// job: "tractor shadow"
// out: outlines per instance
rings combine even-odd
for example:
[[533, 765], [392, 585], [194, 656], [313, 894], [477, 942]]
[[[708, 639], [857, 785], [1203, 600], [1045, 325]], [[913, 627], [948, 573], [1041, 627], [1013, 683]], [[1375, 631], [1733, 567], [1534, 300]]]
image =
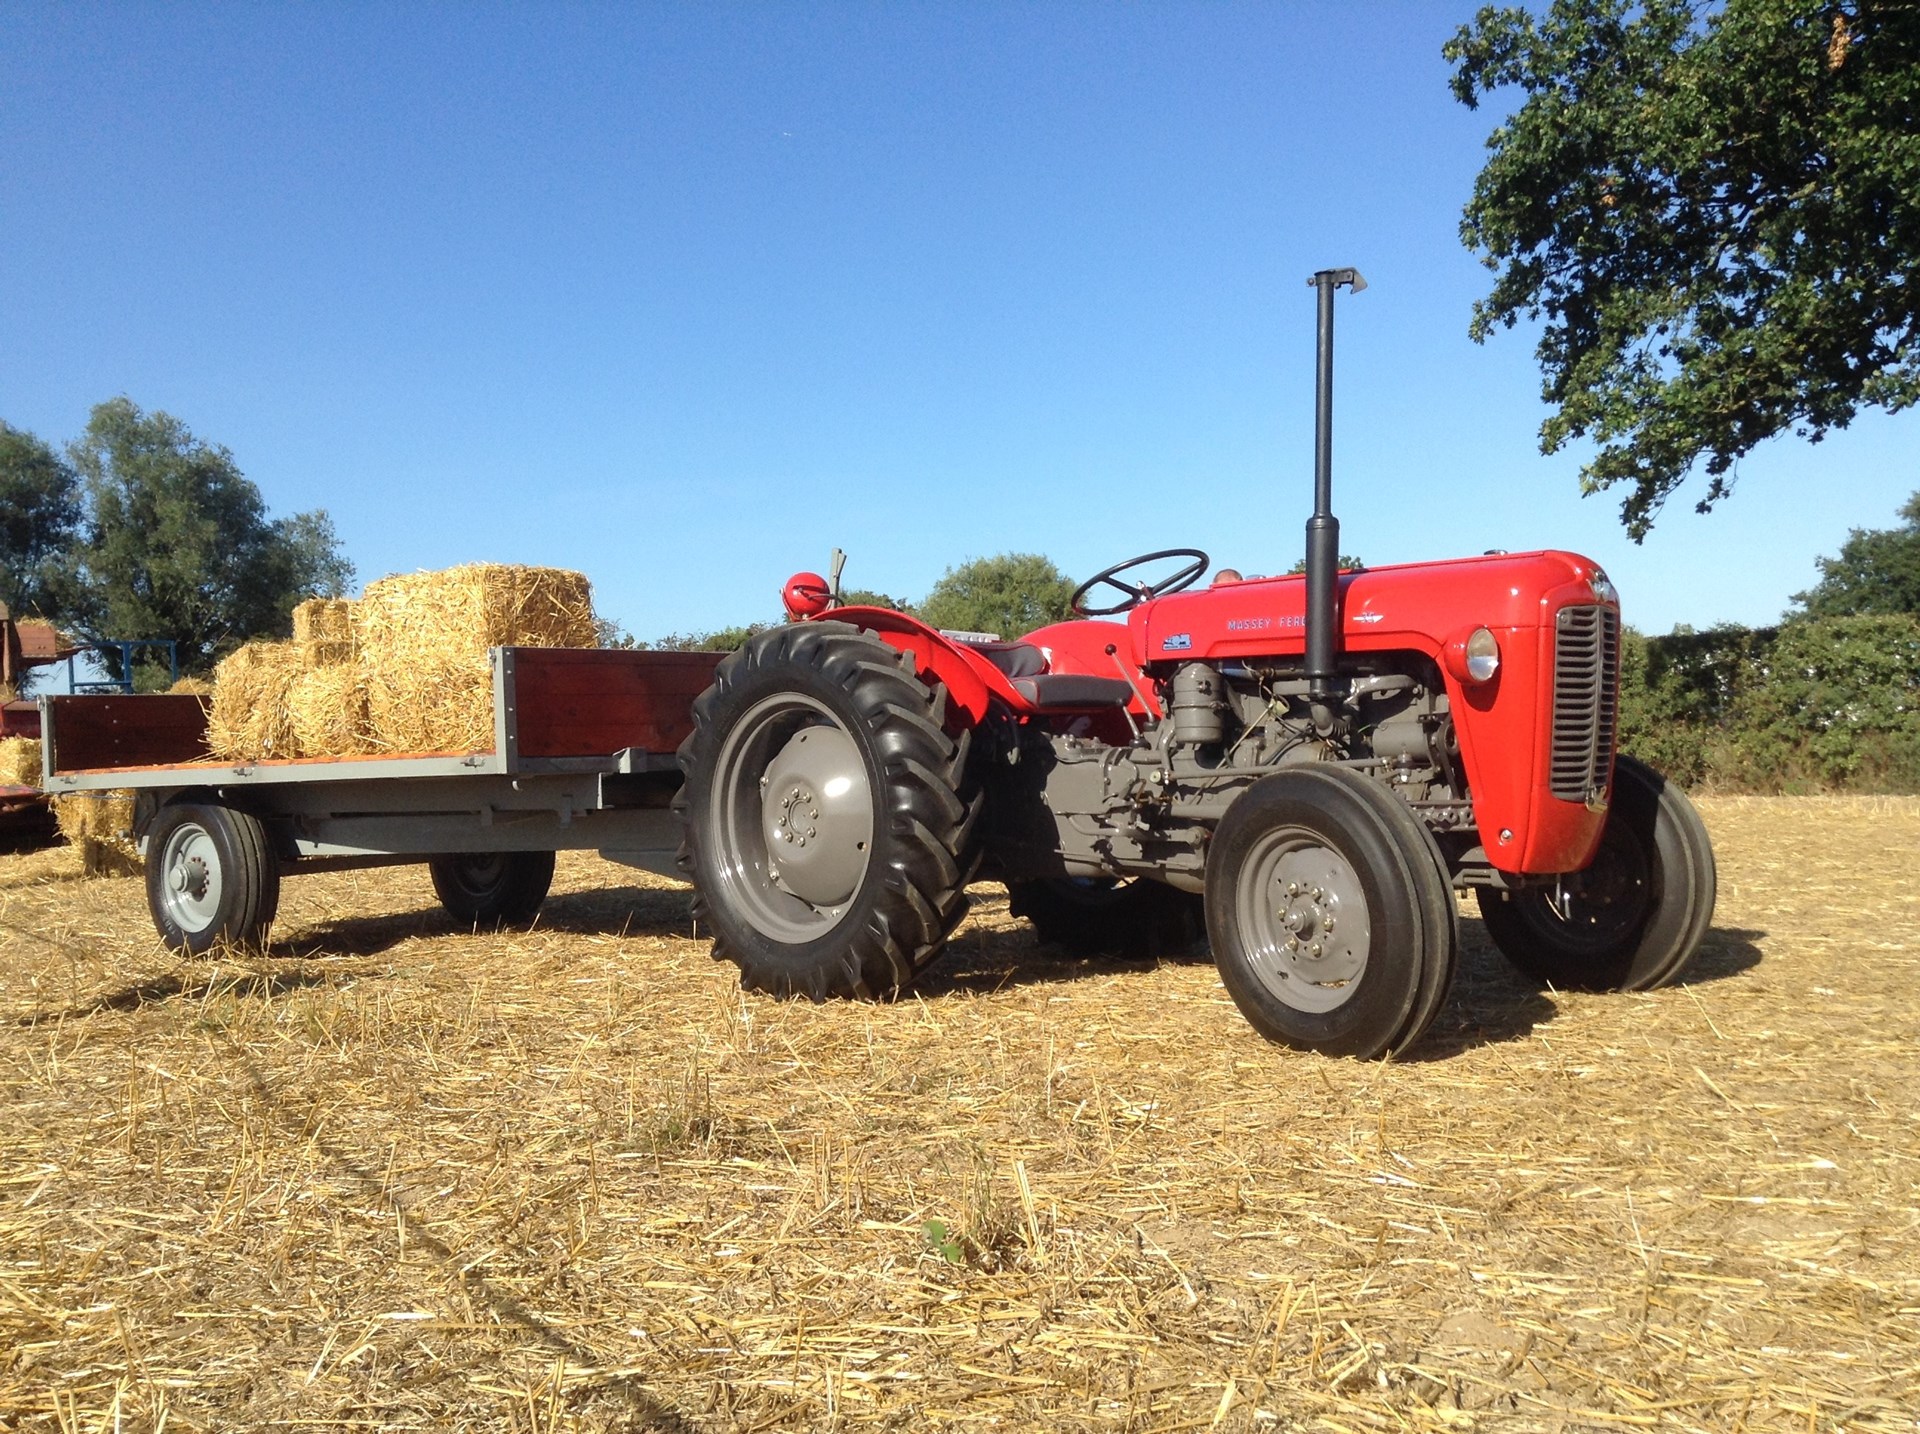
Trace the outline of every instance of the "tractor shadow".
[[[1140, 956], [1081, 955], [1041, 941], [1023, 923], [1012, 928], [981, 928], [964, 932], [915, 983], [915, 993], [931, 1001], [947, 994], [989, 994], [1017, 986], [1063, 983], [1154, 970], [1162, 964], [1199, 965], [1212, 964], [1203, 936], [1184, 946]], [[1444, 1060], [1478, 1048], [1520, 1041], [1558, 1017], [1561, 1008], [1552, 995], [1512, 966], [1495, 948], [1481, 920], [1462, 914], [1455, 981], [1445, 1004], [1419, 1045], [1396, 1059], [1409, 1063]], [[1677, 986], [1692, 986], [1739, 976], [1760, 964], [1765, 931], [1712, 927]], [[992, 913], [993, 903], [983, 900], [981, 907]]]

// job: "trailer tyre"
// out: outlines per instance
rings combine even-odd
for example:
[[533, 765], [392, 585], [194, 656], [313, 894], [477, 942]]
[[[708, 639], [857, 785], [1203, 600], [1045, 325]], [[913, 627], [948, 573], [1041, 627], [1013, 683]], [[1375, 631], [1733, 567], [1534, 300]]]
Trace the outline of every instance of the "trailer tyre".
[[1054, 878], [1008, 883], [1010, 914], [1030, 921], [1040, 942], [1055, 944], [1076, 955], [1152, 956], [1177, 954], [1189, 948], [1205, 928], [1204, 902], [1199, 896], [1147, 878], [1122, 879]]
[[1251, 1025], [1269, 1040], [1331, 1055], [1372, 1058], [1410, 1047], [1438, 1009], [1453, 971], [1452, 895], [1418, 820], [1399, 798], [1364, 776], [1336, 767], [1304, 767], [1264, 777], [1233, 803], [1217, 828], [1208, 853], [1206, 905], [1209, 937], [1222, 982]]
[[263, 950], [278, 907], [280, 868], [262, 823], [252, 815], [220, 804], [177, 803], [162, 808], [148, 834], [146, 884], [149, 906], [159, 934], [169, 947], [200, 956], [221, 945]]
[[966, 770], [970, 732], [956, 740], [943, 729], [945, 692], [918, 680], [908, 657], [848, 624], [827, 621], [790, 624], [761, 634], [718, 667], [713, 685], [693, 704], [693, 731], [678, 754], [686, 779], [674, 803], [685, 831], [678, 864], [696, 885], [695, 920], [712, 928], [714, 957], [736, 963], [744, 986], [778, 995], [882, 997], [903, 987], [936, 956], [967, 909], [966, 886], [978, 861], [972, 836], [981, 801]]
[[465, 926], [527, 923], [537, 914], [548, 892], [556, 868], [554, 851], [530, 851], [526, 852], [445, 854], [429, 859], [429, 870], [436, 894], [450, 917]]
[[1709, 927], [1716, 898], [1717, 874], [1709, 836], [1690, 800], [1653, 769], [1629, 756], [1616, 757], [1612, 807], [1595, 857], [1584, 872], [1509, 894], [1482, 888], [1476, 896], [1490, 939], [1516, 968], [1533, 979], [1560, 989], [1645, 991], [1676, 980], [1696, 952]]

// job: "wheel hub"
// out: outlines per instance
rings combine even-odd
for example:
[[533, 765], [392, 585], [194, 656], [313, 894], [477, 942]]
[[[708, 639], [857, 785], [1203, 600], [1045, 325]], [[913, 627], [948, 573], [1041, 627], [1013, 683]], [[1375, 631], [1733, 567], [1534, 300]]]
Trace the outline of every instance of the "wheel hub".
[[873, 833], [872, 799], [863, 759], [851, 737], [836, 727], [816, 725], [802, 728], [780, 749], [761, 779], [762, 826], [773, 877], [781, 887], [817, 907], [834, 907], [851, 898], [866, 870]]
[[1271, 993], [1299, 1011], [1323, 1012], [1335, 1009], [1350, 999], [1366, 967], [1371, 933], [1365, 897], [1356, 872], [1341, 854], [1320, 842], [1312, 832], [1284, 829], [1274, 832], [1248, 862], [1239, 895], [1242, 927], [1250, 937], [1252, 971]]
[[173, 890], [192, 900], [198, 901], [204, 898], [210, 884], [210, 873], [204, 858], [198, 855], [186, 855], [172, 865], [169, 875], [170, 884]]

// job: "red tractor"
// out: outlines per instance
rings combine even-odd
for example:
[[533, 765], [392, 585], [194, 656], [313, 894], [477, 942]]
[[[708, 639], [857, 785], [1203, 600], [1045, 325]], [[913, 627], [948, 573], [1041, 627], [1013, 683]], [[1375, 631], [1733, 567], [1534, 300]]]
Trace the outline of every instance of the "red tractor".
[[1198, 584], [1209, 562], [1198, 550], [1160, 551], [1104, 569], [1076, 591], [1073, 619], [1007, 641], [935, 630], [904, 612], [839, 604], [825, 579], [801, 573], [785, 589], [789, 623], [761, 634], [720, 665], [681, 750], [682, 867], [698, 887], [698, 910], [748, 987], [783, 995], [880, 997], [903, 988], [937, 955], [963, 915], [975, 875], [999, 878], [1043, 936], [1093, 948], [1175, 929], [1199, 911], [1224, 985], [1250, 1022], [1269, 1039], [1329, 1053], [1371, 1058], [1413, 1046], [1443, 1004], [1456, 965], [1456, 890], [1473, 889], [1491, 939], [1526, 974], [1561, 987], [1646, 990], [1675, 979], [1699, 946], [1715, 905], [1715, 866], [1706, 830], [1685, 795], [1615, 747], [1620, 627], [1615, 589], [1593, 561], [1558, 550], [1342, 571], [1330, 501], [1332, 319], [1335, 288], [1365, 286], [1354, 270], [1320, 272], [1315, 504], [1304, 576]]

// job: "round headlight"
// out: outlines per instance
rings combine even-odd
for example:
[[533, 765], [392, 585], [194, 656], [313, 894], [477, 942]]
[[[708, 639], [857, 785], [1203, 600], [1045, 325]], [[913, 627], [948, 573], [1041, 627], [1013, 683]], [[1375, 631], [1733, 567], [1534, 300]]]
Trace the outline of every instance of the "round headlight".
[[1489, 681], [1497, 674], [1500, 662], [1499, 648], [1496, 637], [1489, 629], [1483, 627], [1475, 630], [1468, 638], [1465, 647], [1465, 665], [1468, 678], [1473, 682], [1482, 683]]

